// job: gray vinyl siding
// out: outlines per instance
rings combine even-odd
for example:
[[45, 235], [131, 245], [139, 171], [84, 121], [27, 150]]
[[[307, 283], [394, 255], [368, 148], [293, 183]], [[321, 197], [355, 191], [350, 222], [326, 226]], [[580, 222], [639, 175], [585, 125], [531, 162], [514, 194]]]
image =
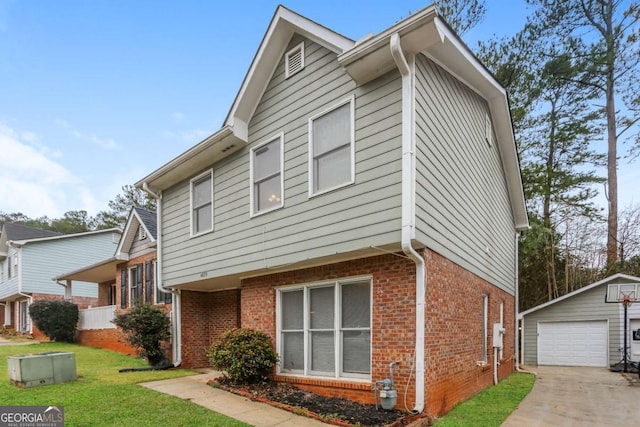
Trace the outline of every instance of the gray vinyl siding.
[[136, 237], [133, 242], [129, 251], [129, 259], [133, 259], [147, 254], [154, 251], [156, 249], [149, 247], [150, 240], [148, 237], [142, 240], [139, 239], [136, 234]]
[[523, 333], [524, 363], [528, 365], [537, 365], [537, 350], [538, 332], [537, 328], [538, 322], [565, 321], [608, 320], [609, 333], [609, 363], [615, 363], [620, 360], [621, 334], [622, 327], [621, 304], [610, 304], [604, 302], [606, 284], [594, 288], [523, 316]]
[[[214, 232], [189, 239], [189, 210], [190, 184], [188, 179], [163, 193], [162, 225], [163, 239], [163, 276], [166, 284], [172, 286], [208, 278], [291, 264], [313, 258], [338, 254], [400, 241], [401, 195], [401, 84], [398, 72], [393, 72], [358, 88], [337, 62], [335, 54], [315, 43], [305, 40], [305, 69], [286, 80], [284, 74], [284, 60], [278, 65], [249, 124], [249, 145], [243, 150], [212, 166], [214, 175]], [[310, 198], [308, 194], [308, 119], [350, 96], [355, 96], [355, 184]], [[284, 208], [250, 218], [250, 148], [282, 132], [284, 133]], [[290, 47], [302, 41], [299, 37], [293, 37]]]
[[[59, 295], [64, 295], [64, 288], [51, 280], [55, 276], [84, 267], [113, 256], [116, 246], [112, 232], [95, 233], [28, 243], [21, 248], [22, 264], [22, 293], [37, 293]], [[72, 286], [73, 296], [97, 297], [98, 293], [97, 284], [73, 281]]]
[[489, 111], [486, 101], [480, 96], [423, 55], [417, 55], [416, 60], [416, 142], [417, 147], [416, 226], [416, 238], [425, 245], [480, 277], [510, 293], [514, 294], [515, 260], [515, 239], [514, 222], [499, 151], [494, 139], [490, 146], [485, 139], [485, 118]]
[[[13, 247], [8, 247], [7, 258], [3, 262], [3, 280], [0, 284], [0, 302], [4, 298], [14, 295], [18, 292], [19, 288], [19, 281], [18, 266], [10, 266], [12, 274], [11, 278], [9, 278], [9, 263], [13, 261], [13, 257], [18, 251]], [[0, 319], [1, 322], [5, 319]]]

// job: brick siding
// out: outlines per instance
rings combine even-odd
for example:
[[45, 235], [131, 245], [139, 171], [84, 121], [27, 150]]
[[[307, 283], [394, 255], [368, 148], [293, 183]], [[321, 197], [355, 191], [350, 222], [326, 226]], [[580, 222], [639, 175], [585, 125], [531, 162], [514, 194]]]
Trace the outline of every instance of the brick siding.
[[182, 366], [187, 367], [202, 367], [210, 365], [206, 352], [212, 344], [223, 332], [240, 327], [239, 308], [240, 291], [235, 289], [216, 292], [181, 291], [182, 359]]
[[[372, 280], [372, 381], [353, 381], [276, 375], [275, 380], [293, 383], [300, 388], [326, 395], [345, 397], [359, 402], [374, 403], [373, 381], [389, 378], [389, 362], [397, 361], [401, 362], [394, 370], [394, 379], [398, 393], [398, 408], [405, 408], [403, 397], [406, 389], [407, 400], [406, 407], [414, 408], [415, 384], [414, 350], [415, 344], [415, 264], [401, 254], [388, 254], [328, 265], [244, 279], [240, 291], [240, 321], [237, 323], [238, 291], [227, 291], [209, 294], [190, 291], [182, 291], [183, 364], [188, 367], [208, 366], [204, 351], [223, 329], [239, 326], [261, 330], [276, 341], [276, 287], [304, 284], [357, 276], [370, 276]], [[426, 411], [433, 416], [441, 416], [458, 403], [467, 399], [493, 383], [492, 325], [500, 319], [500, 301], [504, 302], [505, 335], [503, 356], [498, 377], [503, 378], [513, 371], [514, 326], [514, 297], [437, 254], [424, 249], [427, 272], [425, 330], [425, 381]], [[483, 295], [488, 295], [487, 364], [480, 367], [477, 362], [482, 360], [482, 325]]]

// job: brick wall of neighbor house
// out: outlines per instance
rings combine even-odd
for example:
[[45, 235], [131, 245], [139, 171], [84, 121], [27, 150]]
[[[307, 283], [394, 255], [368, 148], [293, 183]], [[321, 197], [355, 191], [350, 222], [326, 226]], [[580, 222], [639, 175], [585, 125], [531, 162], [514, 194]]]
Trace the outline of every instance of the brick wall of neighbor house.
[[[87, 308], [90, 306], [96, 306], [98, 302], [98, 298], [88, 297], [84, 297], [72, 296], [72, 302], [78, 306], [78, 309], [82, 309]], [[64, 300], [64, 297], [60, 295], [45, 294], [41, 294], [33, 293], [32, 296], [32, 303], [37, 301], [44, 300]], [[33, 331], [32, 336], [37, 339], [48, 339], [33, 323]]]
[[[492, 324], [499, 321], [499, 303], [504, 299], [506, 324], [505, 349], [499, 374], [501, 379], [512, 372], [514, 298], [435, 253], [426, 250], [427, 276], [426, 337], [425, 341], [426, 365], [425, 382], [428, 413], [436, 416], [446, 413], [457, 403], [470, 397], [492, 383]], [[246, 279], [242, 282], [241, 315], [241, 326], [262, 330], [275, 341], [275, 288], [281, 286], [317, 282], [353, 276], [371, 275], [373, 279], [372, 368], [372, 381], [389, 378], [389, 361], [401, 361], [393, 374], [399, 396], [403, 396], [409, 381], [406, 406], [413, 409], [415, 390], [412, 373], [415, 339], [415, 265], [404, 257], [395, 255], [382, 255], [374, 257], [350, 261], [324, 266]], [[326, 379], [293, 377], [280, 375], [277, 380], [293, 383], [301, 388], [323, 394], [343, 397], [360, 402], [373, 403], [372, 383], [338, 381]], [[482, 294], [489, 294], [488, 341], [488, 358], [486, 367], [479, 367], [476, 362], [481, 360], [482, 334]], [[403, 408], [405, 403], [400, 397], [398, 407]]]
[[81, 330], [77, 331], [76, 338], [78, 344], [91, 347], [96, 347], [109, 350], [128, 355], [137, 356], [137, 352], [134, 348], [127, 344], [123, 337], [119, 334], [121, 333], [119, 328], [113, 328], [111, 329]]
[[203, 292], [181, 291], [182, 333], [182, 363], [184, 367], [203, 367], [211, 365], [205, 353], [211, 345], [224, 331], [240, 327], [240, 316], [239, 305], [240, 291], [236, 289], [216, 292]]

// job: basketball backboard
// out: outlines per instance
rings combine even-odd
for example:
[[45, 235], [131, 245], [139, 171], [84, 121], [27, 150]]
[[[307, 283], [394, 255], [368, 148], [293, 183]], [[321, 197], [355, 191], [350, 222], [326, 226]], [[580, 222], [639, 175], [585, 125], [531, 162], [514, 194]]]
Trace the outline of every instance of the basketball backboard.
[[639, 293], [640, 289], [640, 283], [614, 283], [607, 285], [607, 292], [605, 296], [605, 303], [619, 303], [626, 299], [633, 301], [640, 297]]

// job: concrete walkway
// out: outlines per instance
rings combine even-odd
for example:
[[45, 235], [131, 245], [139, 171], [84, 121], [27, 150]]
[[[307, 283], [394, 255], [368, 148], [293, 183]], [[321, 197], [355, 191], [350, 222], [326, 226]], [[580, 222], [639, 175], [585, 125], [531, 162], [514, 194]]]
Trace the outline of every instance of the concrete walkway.
[[217, 372], [209, 371], [203, 374], [143, 383], [141, 385], [150, 389], [187, 400], [214, 411], [258, 427], [269, 427], [276, 426], [280, 427], [311, 426], [321, 427], [327, 424], [261, 403], [252, 401], [248, 399], [207, 385], [207, 381], [221, 375]]
[[627, 374], [629, 379], [619, 373], [614, 373], [605, 368], [540, 366], [526, 369], [537, 372], [538, 376], [531, 392], [501, 426], [504, 427], [541, 427], [560, 426], [564, 427], [577, 426], [598, 426], [635, 427], [640, 426], [640, 384], [637, 374]]

